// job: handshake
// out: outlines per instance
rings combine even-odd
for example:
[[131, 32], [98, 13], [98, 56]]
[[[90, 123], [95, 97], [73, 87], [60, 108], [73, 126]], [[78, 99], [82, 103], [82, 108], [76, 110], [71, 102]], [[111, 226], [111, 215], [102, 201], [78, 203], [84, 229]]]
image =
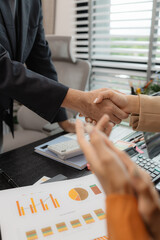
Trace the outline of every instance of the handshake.
[[81, 105], [81, 109], [80, 111], [81, 115], [85, 116], [87, 122], [93, 123], [94, 126], [98, 120], [106, 113], [109, 117], [110, 121], [114, 124], [118, 124], [124, 119], [128, 118], [129, 114], [131, 113], [131, 109], [130, 105], [129, 96], [126, 95], [118, 91], [104, 88], [102, 89], [101, 89], [85, 93], [87, 95], [83, 98], [86, 99], [86, 103]]
[[[111, 123], [113, 123], [113, 125], [118, 124], [124, 119], [128, 118], [128, 117], [130, 113], [139, 114], [139, 100], [138, 96], [128, 95], [126, 95], [120, 92], [115, 90], [111, 90], [106, 88], [101, 88], [103, 89], [100, 89], [88, 92], [85, 92], [73, 89], [69, 89], [67, 94], [61, 106], [67, 108], [69, 108], [76, 111], [80, 113], [80, 115], [85, 117], [87, 122], [91, 123], [94, 125], [99, 121], [104, 114], [107, 114], [109, 118]], [[75, 132], [75, 126], [72, 122], [72, 125], [69, 121], [65, 121], [61, 123], [59, 123], [63, 125], [61, 127], [67, 131], [71, 132]]]

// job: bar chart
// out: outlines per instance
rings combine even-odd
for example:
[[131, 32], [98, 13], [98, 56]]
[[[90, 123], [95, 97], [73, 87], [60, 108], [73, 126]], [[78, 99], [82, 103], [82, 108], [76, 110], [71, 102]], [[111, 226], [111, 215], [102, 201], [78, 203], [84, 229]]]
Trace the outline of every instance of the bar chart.
[[57, 198], [54, 198], [52, 194], [49, 194], [44, 200], [41, 198], [36, 200], [32, 197], [29, 199], [28, 206], [24, 206], [19, 203], [21, 202], [17, 200], [16, 203], [17, 208], [19, 217], [20, 216], [24, 216], [30, 212], [31, 214], [35, 214], [39, 212], [44, 212], [54, 208], [55, 209], [60, 208], [60, 206], [59, 202]]
[[97, 195], [103, 193], [101, 191], [95, 183], [94, 185], [90, 185], [90, 187], [94, 194]]
[[90, 213], [82, 216], [86, 223], [86, 224], [90, 224], [94, 222], [95, 222], [95, 221]]
[[[59, 234], [62, 232], [69, 231], [71, 231], [70, 225], [71, 226], [73, 230], [74, 229], [81, 227], [83, 230], [83, 226], [84, 228], [86, 224], [89, 224], [96, 223], [98, 219], [99, 220], [105, 219], [105, 212], [100, 208], [84, 215], [79, 216], [79, 218], [78, 219], [70, 220], [66, 225], [66, 222], [64, 221], [58, 223], [52, 224], [52, 226], [41, 228], [41, 231], [43, 235], [43, 237], [47, 237], [52, 235]], [[37, 235], [37, 234], [36, 230], [32, 230], [28, 232], [26, 232], [27, 240], [32, 240], [39, 239]], [[105, 236], [101, 237], [93, 240], [109, 239]], [[92, 213], [95, 213], [97, 217], [98, 218], [94, 217]], [[55, 231], [51, 230], [53, 229], [57, 229]]]
[[110, 239], [106, 236], [105, 236], [98, 238], [92, 240], [105, 240]]
[[72, 226], [72, 228], [75, 228], [83, 226], [82, 225], [79, 220], [80, 219], [75, 219], [77, 220], [70, 221], [70, 222]]
[[102, 220], [106, 218], [105, 212], [101, 209], [96, 209], [98, 210], [94, 210], [94, 211], [97, 216], [99, 220]]
[[56, 225], [58, 232], [61, 232], [69, 230], [68, 229], [65, 223], [66, 222], [62, 222], [57, 224]]
[[33, 231], [26, 232], [26, 234], [27, 240], [34, 240], [38, 239], [38, 236], [36, 230], [31, 230]]
[[53, 232], [51, 227], [45, 227], [47, 228], [42, 228], [41, 230], [44, 237], [46, 237], [54, 234], [53, 233]]

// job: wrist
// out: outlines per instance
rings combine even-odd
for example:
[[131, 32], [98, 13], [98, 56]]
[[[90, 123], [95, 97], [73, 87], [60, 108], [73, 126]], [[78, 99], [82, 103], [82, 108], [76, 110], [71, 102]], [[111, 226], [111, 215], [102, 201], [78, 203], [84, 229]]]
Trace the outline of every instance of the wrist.
[[72, 133], [75, 133], [75, 120], [73, 123], [73, 121], [69, 119], [58, 123], [59, 125], [64, 131]]
[[126, 96], [127, 98], [128, 103], [126, 108], [125, 109], [126, 112], [135, 114], [139, 114], [140, 105], [139, 102], [139, 96], [128, 95]]
[[71, 89], [71, 87], [68, 91], [66, 96], [61, 106], [65, 108], [69, 108], [78, 112], [81, 112], [82, 108], [83, 108], [85, 96], [85, 92], [79, 90]]

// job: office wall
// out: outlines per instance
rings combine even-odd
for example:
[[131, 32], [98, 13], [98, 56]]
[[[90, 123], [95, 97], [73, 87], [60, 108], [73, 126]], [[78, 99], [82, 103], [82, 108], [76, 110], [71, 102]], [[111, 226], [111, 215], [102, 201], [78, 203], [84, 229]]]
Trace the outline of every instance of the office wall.
[[74, 0], [57, 0], [56, 3], [56, 17], [55, 34], [58, 35], [72, 35], [73, 32], [72, 31], [73, 21], [74, 17], [73, 13], [74, 13], [73, 9], [74, 5]]
[[72, 30], [73, 25], [74, 13], [73, 9], [74, 7], [74, 0], [42, 0], [43, 14], [43, 19], [45, 31], [46, 34], [66, 35], [71, 35], [73, 34]]
[[42, 0], [43, 14], [43, 22], [45, 30], [45, 33], [48, 34], [53, 34], [55, 31], [55, 20], [54, 22], [55, 14], [55, 0]]

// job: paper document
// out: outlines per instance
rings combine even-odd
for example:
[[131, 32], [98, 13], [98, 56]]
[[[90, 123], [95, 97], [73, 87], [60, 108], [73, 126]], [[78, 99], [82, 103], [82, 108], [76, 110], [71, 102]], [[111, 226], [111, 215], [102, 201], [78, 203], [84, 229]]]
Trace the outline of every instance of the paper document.
[[121, 140], [126, 137], [133, 134], [134, 133], [135, 133], [134, 129], [133, 131], [131, 127], [122, 126], [120, 125], [116, 125], [113, 129], [110, 135], [109, 139], [114, 143], [115, 143], [119, 140]]
[[0, 193], [0, 221], [2, 236], [2, 240], [33, 240], [38, 239], [42, 240], [46, 239], [49, 240], [53, 239], [58, 240], [93, 240], [101, 237], [105, 237], [102, 239], [107, 239], [107, 235], [105, 213], [105, 197], [100, 184], [96, 177], [92, 174], [88, 176], [76, 179], [52, 183], [48, 183], [36, 186], [32, 186], [2, 191]]

